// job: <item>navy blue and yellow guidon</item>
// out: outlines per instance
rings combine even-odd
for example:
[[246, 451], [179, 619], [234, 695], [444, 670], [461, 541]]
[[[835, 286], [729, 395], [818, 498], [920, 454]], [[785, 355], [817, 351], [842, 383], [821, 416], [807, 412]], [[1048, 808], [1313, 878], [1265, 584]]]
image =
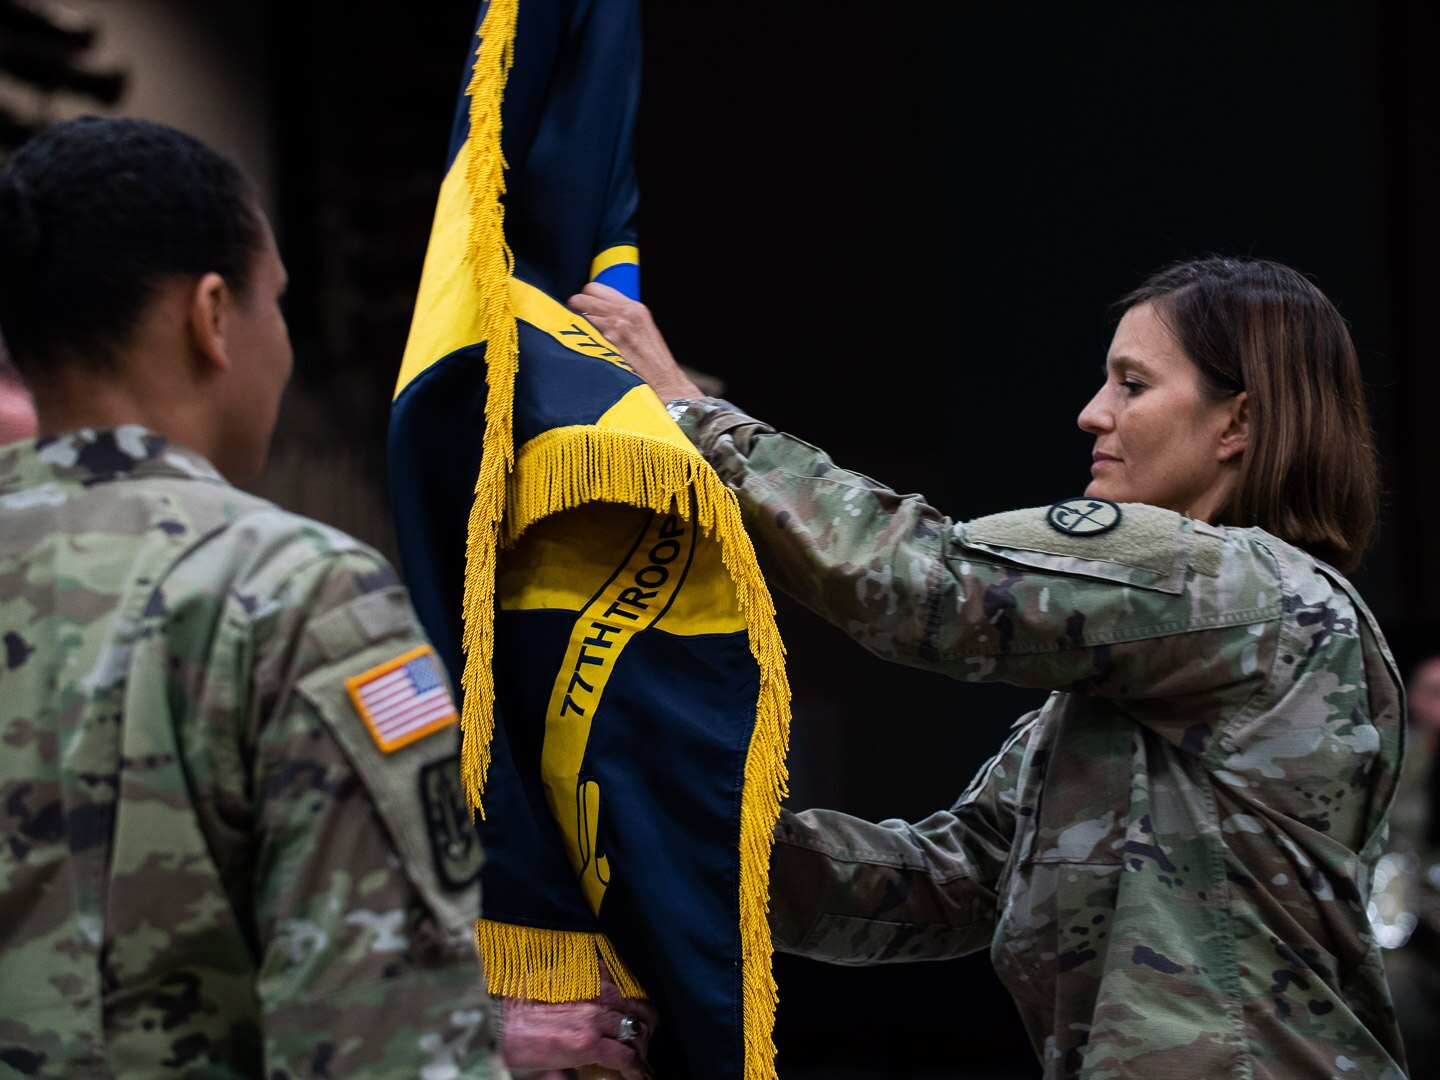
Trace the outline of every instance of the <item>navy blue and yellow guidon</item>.
[[[417, 607], [446, 665], [461, 683], [462, 773], [467, 799], [482, 812], [484, 911], [475, 933], [492, 992], [551, 1002], [596, 996], [602, 959], [625, 994], [653, 998], [663, 1017], [657, 1071], [716, 1077], [772, 1077], [775, 993], [767, 915], [771, 837], [784, 789], [789, 696], [773, 609], [733, 497], [602, 333], [556, 301], [596, 278], [634, 295], [638, 282], [630, 140], [638, 75], [637, 0], [494, 1], [481, 7], [480, 42], [456, 128], [391, 417], [391, 480], [401, 552]], [[600, 162], [593, 176], [575, 163]]]

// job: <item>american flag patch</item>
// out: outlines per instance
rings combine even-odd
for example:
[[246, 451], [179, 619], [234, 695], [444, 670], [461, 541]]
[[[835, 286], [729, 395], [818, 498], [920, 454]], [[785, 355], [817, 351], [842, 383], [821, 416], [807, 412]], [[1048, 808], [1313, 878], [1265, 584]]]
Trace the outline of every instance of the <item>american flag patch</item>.
[[418, 647], [346, 681], [350, 696], [380, 750], [389, 753], [456, 722], [459, 717], [441, 675], [433, 649], [429, 645]]

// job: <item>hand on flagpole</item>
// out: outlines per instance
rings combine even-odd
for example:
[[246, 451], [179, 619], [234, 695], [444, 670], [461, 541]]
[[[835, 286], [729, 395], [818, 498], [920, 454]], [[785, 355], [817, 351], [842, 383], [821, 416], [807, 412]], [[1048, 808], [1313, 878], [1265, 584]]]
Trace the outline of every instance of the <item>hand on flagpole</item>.
[[645, 1061], [651, 1036], [659, 1018], [648, 1001], [623, 997], [601, 961], [601, 997], [593, 1000], [552, 1004], [517, 998], [502, 998], [504, 1013], [501, 1053], [511, 1069], [557, 1070], [578, 1067], [584, 1076], [598, 1080], [616, 1078], [627, 1080], [646, 1080], [648, 1073]]
[[570, 309], [586, 317], [621, 353], [639, 376], [649, 384], [664, 402], [680, 398], [699, 398], [707, 395], [674, 359], [649, 310], [645, 305], [606, 285], [592, 281], [567, 301]]

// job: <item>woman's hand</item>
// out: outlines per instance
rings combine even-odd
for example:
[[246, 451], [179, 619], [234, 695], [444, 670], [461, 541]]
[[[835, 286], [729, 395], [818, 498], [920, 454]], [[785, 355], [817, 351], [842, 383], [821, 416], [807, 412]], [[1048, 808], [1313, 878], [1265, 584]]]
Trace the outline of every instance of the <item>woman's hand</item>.
[[501, 1054], [512, 1069], [559, 1070], [593, 1065], [611, 1070], [626, 1080], [643, 1080], [648, 1074], [645, 1061], [650, 1039], [657, 1022], [657, 1013], [647, 1001], [625, 998], [614, 984], [602, 960], [601, 993], [599, 999], [569, 1003], [551, 1004], [510, 997], [502, 998], [504, 1014]]
[[646, 306], [603, 284], [592, 282], [567, 302], [569, 307], [589, 320], [621, 353], [639, 376], [651, 386], [662, 400], [667, 402], [679, 398], [699, 398], [706, 395], [676, 362]]

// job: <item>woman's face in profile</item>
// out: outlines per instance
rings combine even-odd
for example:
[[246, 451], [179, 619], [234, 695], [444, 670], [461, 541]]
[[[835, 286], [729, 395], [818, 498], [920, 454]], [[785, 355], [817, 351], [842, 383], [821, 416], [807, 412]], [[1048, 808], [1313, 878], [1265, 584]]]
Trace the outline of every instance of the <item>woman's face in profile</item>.
[[1091, 481], [1084, 493], [1118, 502], [1146, 503], [1212, 521], [1229, 499], [1245, 443], [1243, 395], [1212, 403], [1202, 394], [1201, 375], [1150, 303], [1142, 303], [1128, 310], [1119, 323], [1107, 356], [1104, 384], [1079, 415], [1079, 427], [1095, 437]]

